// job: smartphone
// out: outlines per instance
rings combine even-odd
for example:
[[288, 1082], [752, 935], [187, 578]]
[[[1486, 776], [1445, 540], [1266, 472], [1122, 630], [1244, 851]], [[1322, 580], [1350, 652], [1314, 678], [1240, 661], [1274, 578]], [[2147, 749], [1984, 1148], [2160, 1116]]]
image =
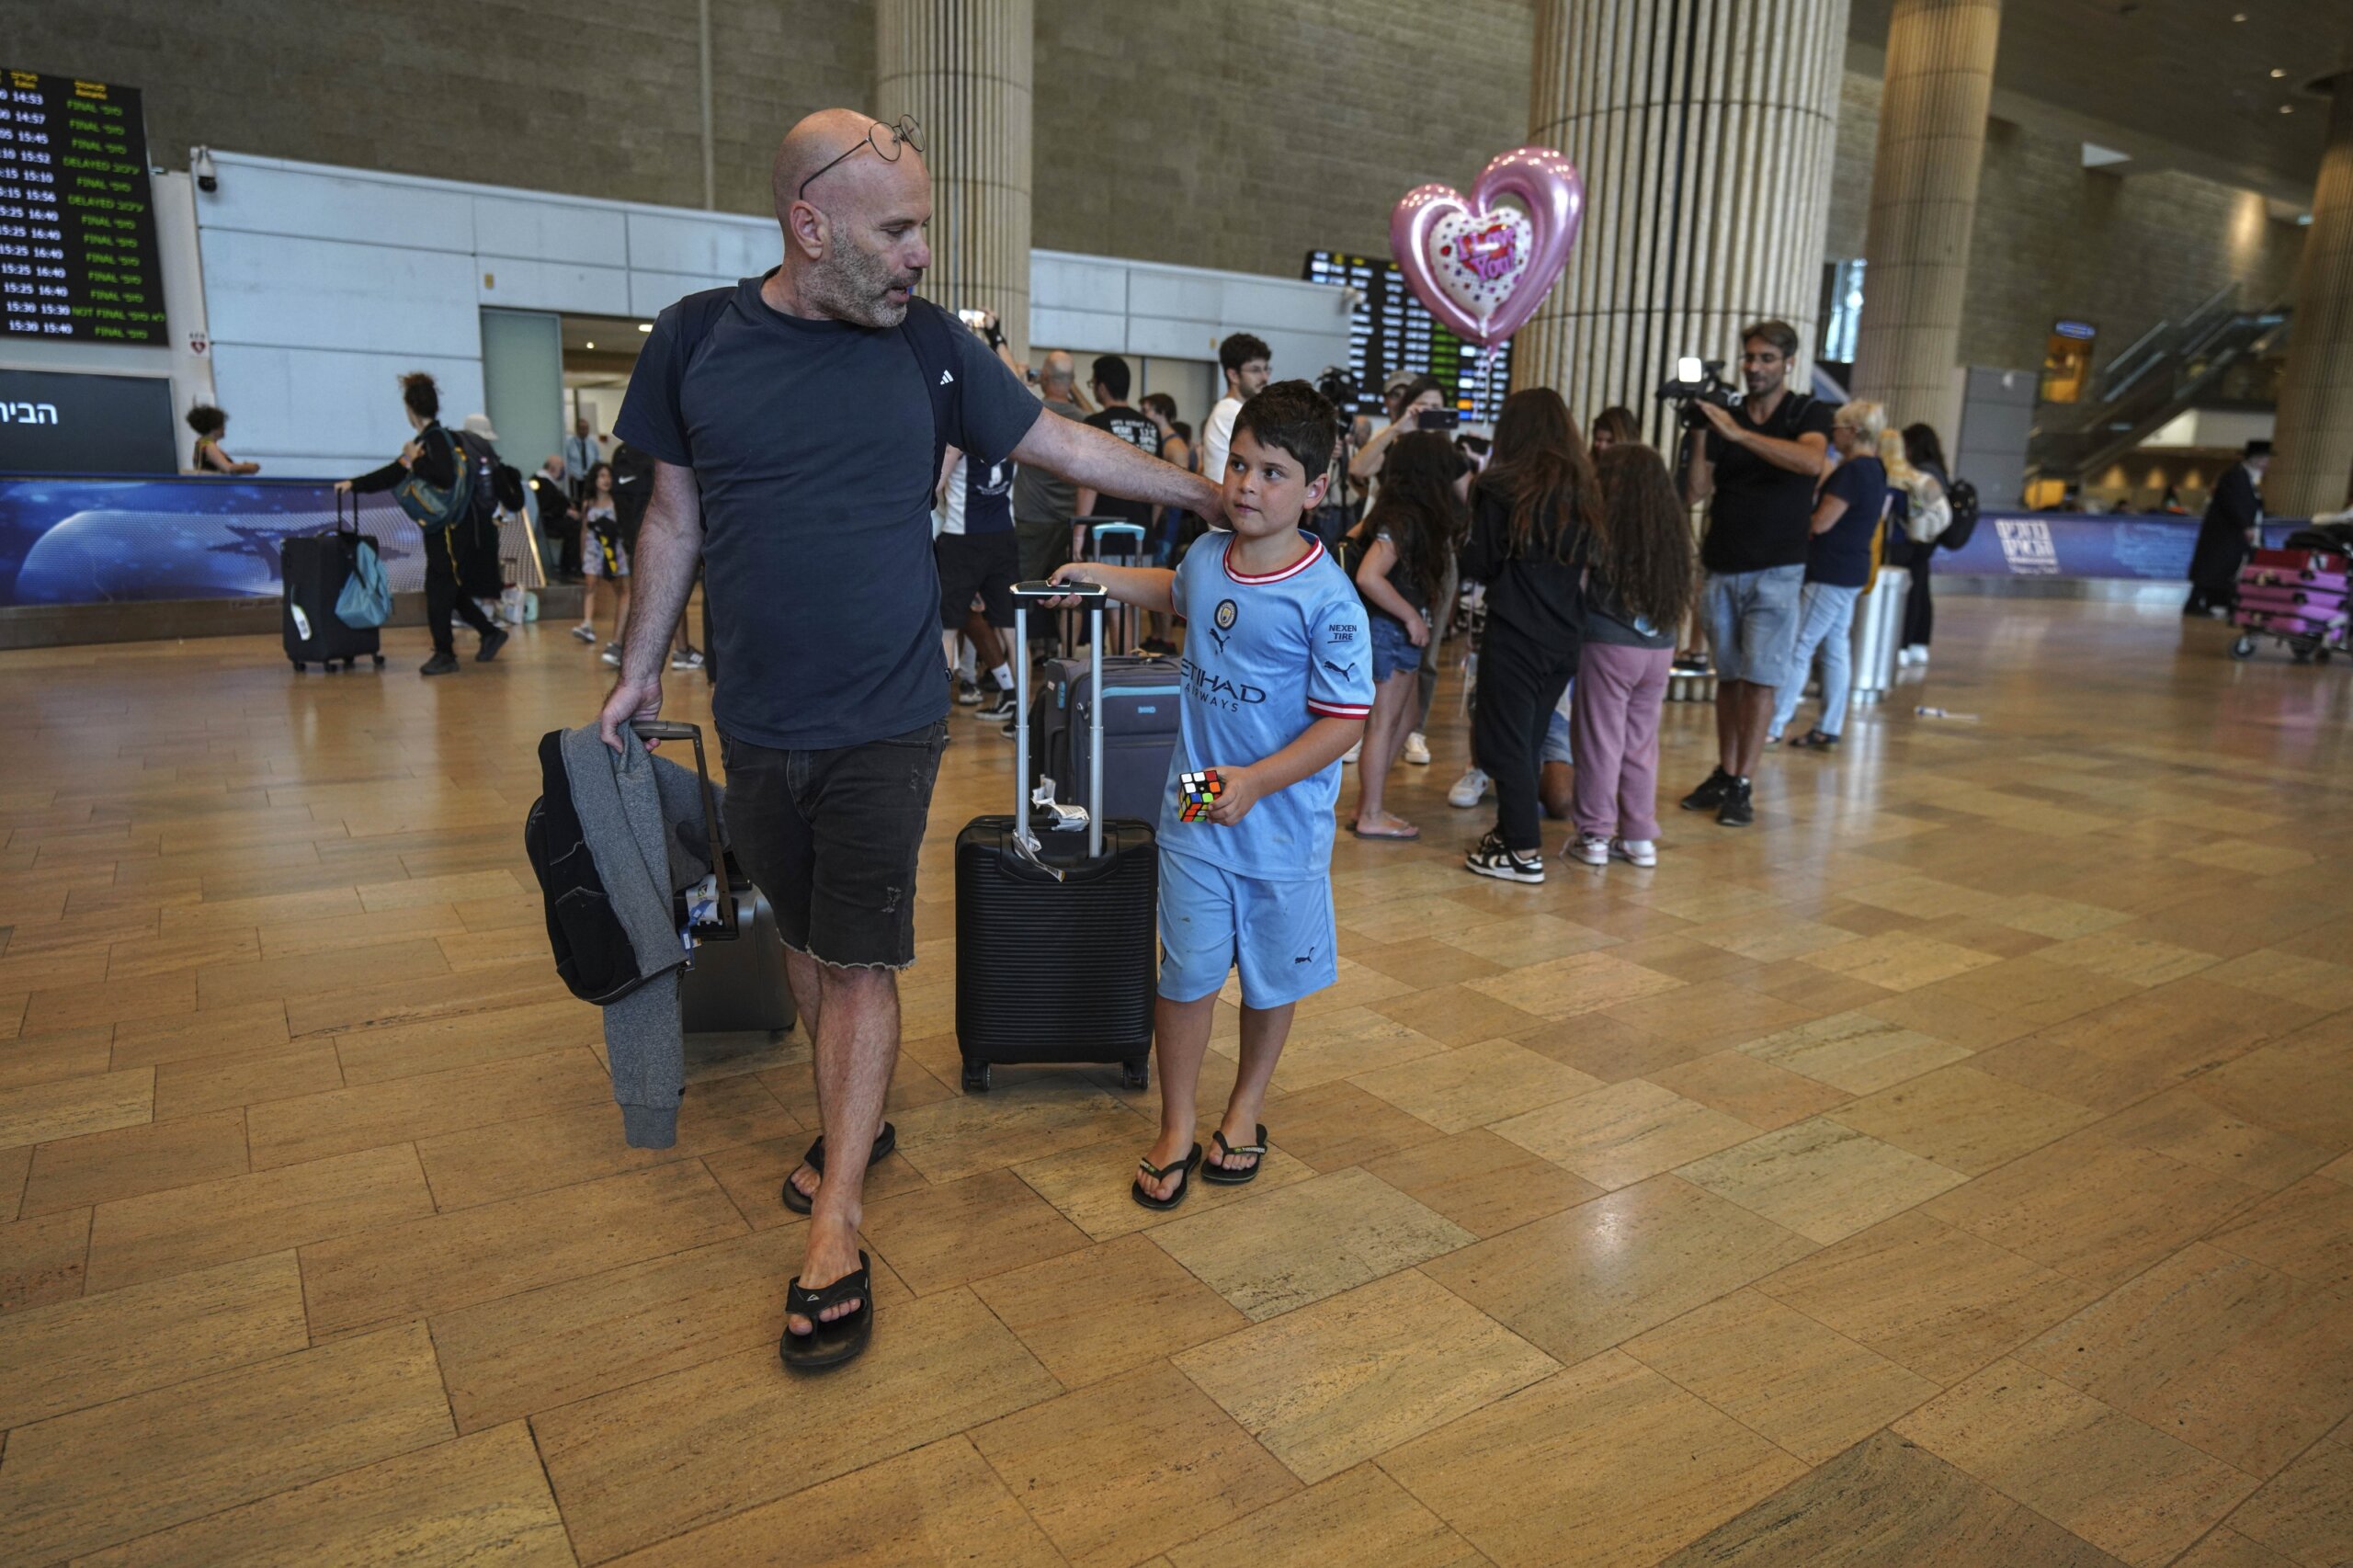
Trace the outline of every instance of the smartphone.
[[978, 333], [984, 329], [988, 314], [983, 311], [972, 309], [960, 309], [957, 312], [959, 319], [968, 327]]
[[1460, 426], [1461, 417], [1459, 411], [1451, 409], [1425, 409], [1417, 412], [1416, 428], [1423, 430], [1451, 430]]

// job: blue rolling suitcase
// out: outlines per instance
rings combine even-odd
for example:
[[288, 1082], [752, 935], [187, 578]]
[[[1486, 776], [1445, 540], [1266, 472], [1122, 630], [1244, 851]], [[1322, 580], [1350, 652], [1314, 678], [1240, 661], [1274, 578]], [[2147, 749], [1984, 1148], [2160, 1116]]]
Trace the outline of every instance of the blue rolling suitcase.
[[[1017, 726], [1016, 813], [976, 817], [959, 835], [956, 845], [956, 1024], [966, 1093], [986, 1092], [994, 1063], [1120, 1063], [1131, 1089], [1148, 1085], [1156, 971], [1157, 804], [1143, 817], [1106, 817], [1100, 704], [1085, 714], [1090, 733], [1087, 803], [1083, 827], [1074, 826], [1068, 804], [1047, 815], [1030, 805], [1029, 727]], [[1027, 602], [1071, 592], [1075, 586], [1029, 583], [1016, 587], [1017, 639], [1027, 639]], [[1091, 591], [1097, 660], [1100, 658], [1102, 589]], [[1029, 699], [1027, 666], [1017, 661], [1017, 700]]]

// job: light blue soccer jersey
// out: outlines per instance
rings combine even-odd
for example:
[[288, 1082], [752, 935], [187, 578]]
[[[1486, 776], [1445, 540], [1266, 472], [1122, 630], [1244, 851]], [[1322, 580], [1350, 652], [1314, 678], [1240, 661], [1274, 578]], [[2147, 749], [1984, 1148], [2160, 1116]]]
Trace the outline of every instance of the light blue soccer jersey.
[[1231, 572], [1226, 557], [1234, 535], [1220, 530], [1204, 536], [1187, 553], [1173, 585], [1176, 608], [1188, 618], [1178, 741], [1173, 751], [1157, 835], [1161, 847], [1209, 861], [1242, 876], [1276, 881], [1327, 875], [1343, 769], [1338, 762], [1259, 801], [1237, 826], [1180, 821], [1176, 783], [1184, 771], [1255, 764], [1289, 745], [1320, 717], [1365, 718], [1374, 699], [1367, 614], [1352, 583], [1317, 541], [1302, 559], [1282, 572], [1250, 577]]

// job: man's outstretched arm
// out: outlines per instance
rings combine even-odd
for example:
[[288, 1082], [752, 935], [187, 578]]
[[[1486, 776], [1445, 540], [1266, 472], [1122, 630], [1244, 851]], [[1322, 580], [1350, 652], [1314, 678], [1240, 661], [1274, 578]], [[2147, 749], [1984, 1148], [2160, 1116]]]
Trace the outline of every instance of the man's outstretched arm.
[[632, 594], [621, 671], [599, 715], [604, 742], [617, 750], [623, 748], [619, 727], [633, 719], [657, 717], [661, 702], [661, 675], [676, 627], [689, 597], [701, 554], [703, 535], [699, 490], [691, 469], [656, 460], [652, 497], [642, 523], [632, 561]]
[[1108, 433], [1066, 418], [1040, 416], [1011, 454], [1017, 463], [1035, 464], [1073, 482], [1082, 489], [1129, 499], [1181, 506], [1212, 522], [1223, 517], [1218, 485], [1148, 454]]

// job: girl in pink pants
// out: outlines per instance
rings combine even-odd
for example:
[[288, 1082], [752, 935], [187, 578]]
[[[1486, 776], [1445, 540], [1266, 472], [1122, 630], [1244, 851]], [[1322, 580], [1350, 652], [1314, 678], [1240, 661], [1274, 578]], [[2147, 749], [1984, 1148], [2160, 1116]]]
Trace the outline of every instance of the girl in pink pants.
[[1588, 531], [1585, 639], [1573, 697], [1572, 742], [1575, 758], [1573, 813], [1576, 833], [1563, 853], [1587, 865], [1605, 866], [1614, 855], [1639, 867], [1655, 866], [1655, 808], [1659, 722], [1675, 651], [1675, 637], [1694, 598], [1695, 571], [1689, 528], [1671, 478], [1658, 453], [1647, 446], [1620, 443], [1595, 455], [1602, 499], [1599, 522]]

